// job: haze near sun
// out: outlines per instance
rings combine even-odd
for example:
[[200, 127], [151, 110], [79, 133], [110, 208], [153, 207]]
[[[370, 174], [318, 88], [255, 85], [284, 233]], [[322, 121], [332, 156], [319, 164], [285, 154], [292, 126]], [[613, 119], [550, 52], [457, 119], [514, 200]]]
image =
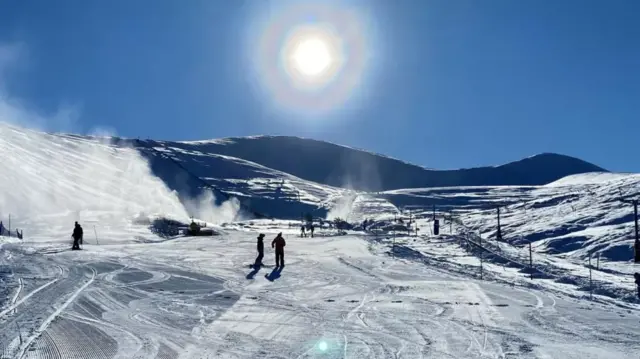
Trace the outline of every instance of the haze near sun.
[[262, 14], [253, 19], [254, 26], [250, 27], [249, 44], [247, 53], [253, 63], [259, 86], [263, 91], [260, 95], [275, 109], [292, 115], [286, 117], [298, 120], [302, 118], [319, 118], [328, 119], [327, 114], [332, 113], [338, 114], [348, 102], [361, 94], [370, 56], [373, 32], [359, 8], [345, 3], [318, 1], [290, 2], [284, 1], [272, 3], [268, 9], [262, 8]]

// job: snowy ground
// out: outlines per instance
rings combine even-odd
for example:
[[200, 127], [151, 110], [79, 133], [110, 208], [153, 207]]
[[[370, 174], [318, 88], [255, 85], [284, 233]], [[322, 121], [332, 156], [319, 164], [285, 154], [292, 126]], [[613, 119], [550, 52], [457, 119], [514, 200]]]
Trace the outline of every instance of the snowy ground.
[[[539, 187], [482, 187], [397, 190], [374, 194], [332, 188], [291, 177], [282, 182], [280, 175], [245, 161], [230, 167], [263, 174], [268, 180], [246, 178], [224, 179], [229, 188], [267, 207], [278, 204], [297, 216], [299, 208], [327, 208], [327, 218], [339, 217], [354, 222], [374, 218], [370, 233], [318, 228], [316, 238], [298, 238], [299, 220], [227, 221], [237, 216], [233, 205], [212, 206], [208, 200], [180, 198], [135, 149], [108, 141], [68, 135], [51, 135], [7, 126], [0, 128], [0, 153], [11, 153], [2, 160], [6, 170], [0, 178], [0, 222], [24, 230], [24, 239], [0, 237], [0, 358], [544, 358], [640, 358], [640, 305], [634, 298], [633, 265], [625, 261], [628, 253], [629, 206], [618, 201], [620, 195], [635, 195], [640, 180], [634, 175], [582, 175]], [[184, 221], [194, 214], [201, 219], [211, 219], [218, 236], [190, 238], [160, 238], [151, 232], [146, 218], [155, 214]], [[288, 240], [285, 269], [276, 271], [268, 240], [281, 231]], [[248, 266], [255, 258], [255, 239], [260, 232], [267, 233], [267, 267], [255, 272]], [[431, 207], [436, 204], [441, 221], [447, 209], [456, 209], [458, 221], [450, 227], [443, 221], [441, 236], [432, 236]], [[85, 234], [84, 251], [69, 251], [71, 230], [75, 219], [83, 223]], [[495, 242], [494, 204], [504, 204], [504, 234], [510, 244]], [[417, 237], [389, 233], [389, 228], [405, 226], [391, 221], [398, 218], [415, 221], [420, 229]], [[588, 280], [585, 254], [603, 254], [602, 267], [593, 271], [594, 287]], [[531, 281], [527, 267], [528, 241], [533, 241], [535, 278]]]
[[[184, 238], [158, 243], [97, 245], [86, 244], [83, 252], [70, 252], [65, 244], [5, 244], [1, 250], [3, 266], [13, 268], [13, 275], [6, 278], [13, 290], [0, 315], [0, 340], [6, 357], [45, 358], [250, 358], [254, 357], [309, 358], [607, 358], [634, 358], [640, 355], [638, 311], [566, 296], [561, 293], [479, 280], [406, 255], [400, 257], [384, 240], [356, 235], [298, 238], [296, 229], [266, 221], [244, 226], [243, 230], [229, 229], [219, 237]], [[269, 266], [255, 273], [248, 265], [253, 259], [256, 232], [267, 232], [268, 239], [281, 230], [288, 240], [285, 269], [278, 271]], [[272, 253], [268, 249], [265, 264], [273, 265]]]

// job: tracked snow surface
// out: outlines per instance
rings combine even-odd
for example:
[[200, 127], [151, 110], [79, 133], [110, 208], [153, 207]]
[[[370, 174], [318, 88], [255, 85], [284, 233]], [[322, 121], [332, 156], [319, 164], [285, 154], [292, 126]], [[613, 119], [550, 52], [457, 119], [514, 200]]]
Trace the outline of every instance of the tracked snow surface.
[[[128, 142], [68, 135], [55, 135], [0, 125], [0, 219], [6, 229], [23, 231], [23, 238], [0, 236], [0, 358], [549, 358], [640, 358], [640, 306], [635, 299], [629, 251], [632, 207], [616, 199], [633, 194], [640, 181], [636, 175], [593, 174], [573, 176], [545, 186], [408, 189], [375, 193], [356, 192], [312, 182], [233, 157], [189, 152], [178, 158], [160, 158], [161, 146], [151, 154]], [[368, 229], [339, 230], [318, 224], [314, 238], [299, 236], [301, 222], [286, 215], [302, 208], [357, 223], [369, 219]], [[205, 220], [215, 235], [197, 237], [159, 236], [149, 228], [156, 218], [166, 218], [188, 223], [190, 216]], [[224, 184], [224, 192], [242, 199], [189, 198], [176, 185], [194, 180], [193, 175], [210, 184]], [[208, 177], [195, 166], [208, 160], [245, 170], [232, 178]], [[285, 268], [275, 269], [270, 241], [280, 231], [286, 237]], [[266, 233], [264, 267], [256, 271], [248, 266], [254, 261], [257, 233]], [[72, 225], [77, 219], [85, 229], [83, 251], [70, 251]], [[252, 204], [280, 204], [267, 218], [254, 219], [244, 210]], [[495, 240], [495, 205], [503, 206], [503, 240]], [[441, 235], [432, 235], [433, 204], [441, 226]], [[588, 282], [588, 255], [594, 260], [593, 283]], [[534, 273], [528, 269], [528, 243], [533, 249]], [[163, 171], [158, 166], [174, 161], [181, 164]], [[595, 269], [596, 254], [602, 256]]]

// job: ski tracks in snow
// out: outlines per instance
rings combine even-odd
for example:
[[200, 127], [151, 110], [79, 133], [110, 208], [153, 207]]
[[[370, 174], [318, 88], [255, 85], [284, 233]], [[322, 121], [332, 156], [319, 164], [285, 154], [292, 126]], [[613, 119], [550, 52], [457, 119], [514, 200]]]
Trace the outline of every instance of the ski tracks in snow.
[[[290, 240], [286, 256], [287, 266], [276, 275], [264, 277], [273, 268], [265, 268], [252, 278], [246, 279], [246, 248], [253, 248], [254, 242], [241, 233], [227, 238], [202, 239], [160, 244], [149, 260], [144, 257], [153, 246], [134, 246], [122, 249], [129, 255], [111, 262], [106, 258], [68, 265], [70, 253], [54, 253], [50, 261], [34, 256], [29, 259], [35, 267], [58, 267], [58, 273], [33, 283], [23, 274], [23, 289], [15, 294], [0, 318], [0, 344], [21, 350], [25, 359], [48, 358], [149, 358], [172, 359], [233, 357], [350, 358], [547, 358], [551, 357], [582, 358], [595, 351], [597, 357], [634, 357], [638, 352], [633, 336], [637, 332], [632, 321], [615, 322], [605, 308], [569, 302], [544, 291], [479, 281], [416, 261], [371, 254], [367, 242], [356, 236], [328, 239]], [[19, 346], [16, 325], [19, 321], [26, 344]], [[209, 254], [198, 250], [206, 243], [211, 249]]]
[[[22, 289], [23, 285], [22, 278], [19, 278], [20, 285], [19, 290], [11, 301], [11, 305], [6, 309], [0, 312], [0, 318], [9, 313], [14, 313], [16, 310], [16, 308], [25, 302], [30, 298], [51, 285], [57, 282], [61, 278], [58, 277], [49, 281], [37, 288], [25, 295], [18, 301], [16, 301]], [[62, 274], [63, 269], [59, 267]]]

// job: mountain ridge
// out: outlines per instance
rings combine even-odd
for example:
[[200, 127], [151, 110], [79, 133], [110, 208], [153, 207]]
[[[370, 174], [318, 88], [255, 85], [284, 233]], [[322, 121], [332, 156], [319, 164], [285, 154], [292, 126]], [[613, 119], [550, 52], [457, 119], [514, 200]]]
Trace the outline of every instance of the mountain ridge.
[[418, 165], [382, 154], [320, 140], [290, 136], [265, 136], [233, 137], [201, 141], [157, 141], [184, 150], [199, 150], [243, 159], [308, 180], [333, 186], [366, 191], [379, 191], [408, 188], [501, 185], [544, 185], [569, 175], [593, 172], [610, 172], [605, 169], [589, 162], [568, 155], [546, 152], [500, 165], [440, 170]]

